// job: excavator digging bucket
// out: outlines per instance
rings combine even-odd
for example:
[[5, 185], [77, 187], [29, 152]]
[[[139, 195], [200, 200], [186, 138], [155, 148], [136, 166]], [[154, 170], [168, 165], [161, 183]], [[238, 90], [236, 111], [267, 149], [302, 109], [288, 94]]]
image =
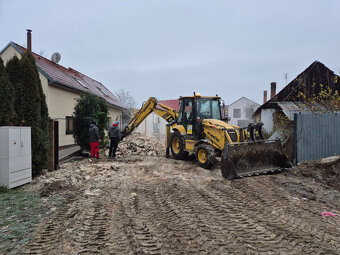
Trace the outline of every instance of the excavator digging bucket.
[[282, 152], [282, 148], [279, 140], [269, 141], [259, 141], [246, 143], [228, 144], [223, 151], [221, 157], [221, 170], [223, 177], [231, 180], [240, 177], [250, 176], [280, 171], [291, 167], [291, 163]]

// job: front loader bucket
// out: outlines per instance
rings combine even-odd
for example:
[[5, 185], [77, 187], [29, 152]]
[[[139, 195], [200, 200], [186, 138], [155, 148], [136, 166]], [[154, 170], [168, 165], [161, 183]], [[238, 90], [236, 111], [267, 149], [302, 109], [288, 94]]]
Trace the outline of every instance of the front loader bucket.
[[223, 177], [231, 180], [240, 177], [251, 176], [284, 170], [285, 169], [291, 167], [291, 163], [281, 151], [281, 145], [279, 140], [275, 140], [273, 141], [260, 141], [244, 143], [228, 144], [223, 151], [221, 157], [221, 170]]

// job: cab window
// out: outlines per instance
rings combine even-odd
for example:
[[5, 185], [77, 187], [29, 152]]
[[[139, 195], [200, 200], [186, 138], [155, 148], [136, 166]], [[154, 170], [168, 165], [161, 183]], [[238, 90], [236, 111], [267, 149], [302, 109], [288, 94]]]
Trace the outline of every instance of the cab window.
[[192, 98], [186, 98], [181, 101], [180, 110], [180, 112], [178, 118], [178, 122], [181, 123], [187, 123], [193, 120], [192, 107]]
[[214, 100], [209, 98], [200, 98], [198, 101], [198, 116], [202, 119], [221, 119], [221, 116], [219, 102], [218, 100]]

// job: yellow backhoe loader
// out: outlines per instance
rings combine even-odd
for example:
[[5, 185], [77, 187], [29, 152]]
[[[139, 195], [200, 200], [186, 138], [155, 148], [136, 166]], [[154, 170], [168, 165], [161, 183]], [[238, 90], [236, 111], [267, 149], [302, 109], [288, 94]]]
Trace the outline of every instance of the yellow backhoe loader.
[[[281, 145], [279, 140], [272, 141], [264, 140], [261, 132], [262, 124], [250, 124], [247, 128], [242, 128], [228, 124], [222, 117], [221, 110], [221, 98], [217, 96], [213, 97], [201, 96], [194, 92], [194, 96], [179, 97], [179, 113], [165, 105], [158, 103], [157, 99], [153, 97], [149, 98], [131, 120], [122, 133], [122, 137], [129, 135], [150, 113], [154, 112], [160, 116], [168, 122], [166, 136], [166, 143], [167, 157], [171, 149], [171, 155], [176, 159], [184, 159], [188, 157], [189, 153], [194, 153], [197, 161], [198, 165], [206, 169], [210, 169], [214, 164], [217, 156], [221, 156], [221, 170], [223, 177], [230, 179], [279, 171], [291, 167], [291, 164], [281, 151]], [[170, 133], [170, 126], [173, 131]]]

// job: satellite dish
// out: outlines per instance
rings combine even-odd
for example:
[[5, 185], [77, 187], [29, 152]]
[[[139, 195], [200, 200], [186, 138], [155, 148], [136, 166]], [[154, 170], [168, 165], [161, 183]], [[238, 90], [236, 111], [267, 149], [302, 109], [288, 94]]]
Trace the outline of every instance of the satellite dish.
[[57, 65], [59, 61], [60, 61], [61, 57], [60, 53], [56, 52], [52, 54], [51, 58], [52, 62], [56, 63]]

